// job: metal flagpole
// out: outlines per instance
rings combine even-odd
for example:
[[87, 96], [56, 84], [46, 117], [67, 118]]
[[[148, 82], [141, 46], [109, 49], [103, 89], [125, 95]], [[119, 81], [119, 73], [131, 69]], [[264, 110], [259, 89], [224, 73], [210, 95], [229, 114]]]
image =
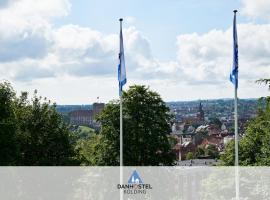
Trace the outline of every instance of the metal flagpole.
[[239, 184], [239, 166], [238, 149], [238, 117], [238, 105], [237, 92], [237, 88], [235, 85], [235, 92], [234, 107], [235, 127], [235, 190], [236, 200], [239, 200], [239, 195], [240, 191]]
[[123, 118], [122, 114], [123, 116], [122, 111], [122, 96], [121, 94], [120, 101], [120, 166], [123, 166], [123, 119], [121, 118]]
[[237, 10], [234, 10], [234, 25], [233, 29], [234, 39], [234, 70], [236, 70], [234, 76], [235, 74], [234, 93], [234, 110], [235, 128], [235, 190], [236, 200], [239, 200], [239, 195], [240, 191], [239, 184], [239, 153], [238, 148], [239, 144], [238, 127], [238, 99], [237, 95], [238, 83], [238, 43], [237, 39], [236, 20], [236, 16]]
[[[122, 112], [122, 92], [121, 90], [120, 99], [120, 166], [123, 166], [123, 121], [122, 117], [123, 119]], [[123, 19], [121, 19], [123, 18], [119, 19], [120, 23], [120, 28], [122, 31], [122, 23]]]
[[235, 126], [235, 166], [238, 166], [239, 165], [238, 150], [238, 140], [239, 142], [238, 135], [238, 107], [237, 109], [238, 105], [237, 90], [236, 86], [235, 88], [234, 101], [234, 110]]
[[[239, 165], [238, 150], [238, 108], [237, 110], [238, 106], [237, 91], [238, 85], [238, 47], [237, 40], [236, 23], [236, 16], [237, 10], [234, 10], [234, 61], [237, 65], [237, 70], [235, 75], [235, 79], [234, 90], [235, 88], [234, 97], [234, 109], [235, 127], [235, 166], [237, 166]], [[237, 52], [235, 52], [236, 50]]]
[[[120, 185], [124, 184], [123, 183], [123, 121], [122, 116], [123, 118], [122, 113], [122, 95], [121, 93], [120, 100]], [[123, 200], [123, 192], [124, 191], [120, 190], [120, 200]]]
[[[121, 90], [120, 97], [120, 183], [122, 186], [123, 182], [123, 121], [122, 104], [122, 92]], [[123, 19], [121, 18], [119, 19], [120, 23], [120, 31], [122, 31], [122, 23]], [[123, 200], [123, 192], [124, 191], [120, 190], [120, 200]]]
[[236, 16], [237, 10], [234, 10], [233, 31], [233, 65], [232, 70], [230, 74], [230, 80], [234, 85], [234, 108], [235, 130], [235, 166], [237, 166], [239, 165], [238, 148], [238, 140], [239, 142], [238, 135], [238, 108], [237, 110], [238, 104], [237, 92], [238, 86], [238, 44], [237, 33], [236, 20]]

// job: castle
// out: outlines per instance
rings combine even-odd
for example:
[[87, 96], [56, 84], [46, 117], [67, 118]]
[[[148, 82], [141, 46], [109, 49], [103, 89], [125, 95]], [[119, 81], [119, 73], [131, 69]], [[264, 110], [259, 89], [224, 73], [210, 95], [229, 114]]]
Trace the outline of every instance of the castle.
[[70, 120], [70, 124], [73, 125], [80, 125], [92, 127], [98, 126], [97, 125], [95, 118], [98, 114], [100, 114], [103, 109], [104, 109], [105, 105], [104, 103], [94, 103], [93, 105], [93, 109], [89, 110], [76, 110], [69, 113]]

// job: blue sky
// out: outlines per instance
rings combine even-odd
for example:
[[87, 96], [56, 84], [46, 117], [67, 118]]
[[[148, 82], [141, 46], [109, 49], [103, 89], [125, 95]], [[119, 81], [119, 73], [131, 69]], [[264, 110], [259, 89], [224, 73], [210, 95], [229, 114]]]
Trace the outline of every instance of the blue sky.
[[256, 79], [270, 77], [270, 43], [269, 39], [270, 31], [270, 0], [203, 0], [147, 0], [117, 0], [113, 1], [95, 0], [23, 0], [17, 1], [3, 0], [0, 5], [0, 80], [9, 80], [17, 91], [26, 91], [33, 93], [34, 89], [38, 89], [39, 93], [60, 104], [86, 104], [93, 103], [98, 95], [101, 101], [107, 102], [118, 97], [117, 71], [119, 39], [119, 18], [124, 17], [124, 39], [128, 82], [126, 88], [133, 84], [144, 84], [161, 94], [162, 98], [167, 101], [220, 98], [233, 98], [233, 88], [228, 80], [232, 59], [232, 30], [233, 10], [238, 9], [239, 62], [240, 66], [239, 98], [251, 98], [265, 96], [269, 93], [266, 87], [255, 84]]
[[[92, 27], [92, 28], [108, 34], [118, 32], [118, 19], [121, 17], [134, 17], [135, 19], [133, 24], [149, 38], [152, 46], [153, 54], [163, 60], [174, 59], [176, 56], [176, 49], [175, 42], [176, 38], [179, 34], [194, 33], [192, 32], [203, 33], [213, 29], [222, 29], [224, 30], [231, 26], [233, 10], [240, 8], [241, 2], [238, 0], [229, 0], [225, 1], [209, 0], [199, 1], [201, 0], [161, 0], [157, 1], [149, 0], [148, 1], [142, 0], [116, 0], [112, 1], [96, 0], [73, 0], [71, 2], [72, 8], [69, 16], [56, 21], [59, 26], [68, 23], [78, 24], [82, 26]], [[238, 21], [241, 23], [249, 21], [244, 17], [239, 16]]]

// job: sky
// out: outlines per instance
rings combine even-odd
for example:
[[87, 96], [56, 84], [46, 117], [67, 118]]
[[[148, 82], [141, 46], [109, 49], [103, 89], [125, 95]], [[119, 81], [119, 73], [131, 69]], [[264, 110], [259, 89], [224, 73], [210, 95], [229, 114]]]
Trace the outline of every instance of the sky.
[[124, 18], [123, 27], [127, 80], [126, 90], [130, 85], [141, 84], [149, 86], [151, 90], [157, 91], [165, 101], [176, 101], [201, 99], [234, 98], [233, 86], [229, 81], [229, 75], [232, 63], [232, 25], [234, 8], [239, 11], [237, 16], [239, 48], [239, 98], [255, 98], [270, 95], [266, 87], [255, 83], [259, 78], [270, 78], [270, 0], [262, 0], [150, 0], [146, 1], [140, 0], [47, 0], [0, 0], [0, 81], [9, 80], [19, 96], [21, 91], [26, 91], [32, 94], [36, 88], [39, 94], [59, 104], [92, 104], [99, 96], [99, 101], [107, 102], [118, 97], [117, 69], [119, 48], [119, 18]]

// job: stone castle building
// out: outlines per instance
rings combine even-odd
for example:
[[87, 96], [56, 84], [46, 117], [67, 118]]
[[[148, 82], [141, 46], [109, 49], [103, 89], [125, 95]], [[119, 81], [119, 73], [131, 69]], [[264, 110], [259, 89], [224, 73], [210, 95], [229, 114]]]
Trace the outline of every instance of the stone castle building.
[[103, 109], [104, 109], [105, 105], [104, 103], [94, 103], [93, 105], [93, 109], [91, 110], [76, 110], [69, 113], [70, 120], [70, 124], [73, 125], [80, 125], [93, 127], [97, 126], [97, 124], [95, 118], [98, 114], [100, 114]]

